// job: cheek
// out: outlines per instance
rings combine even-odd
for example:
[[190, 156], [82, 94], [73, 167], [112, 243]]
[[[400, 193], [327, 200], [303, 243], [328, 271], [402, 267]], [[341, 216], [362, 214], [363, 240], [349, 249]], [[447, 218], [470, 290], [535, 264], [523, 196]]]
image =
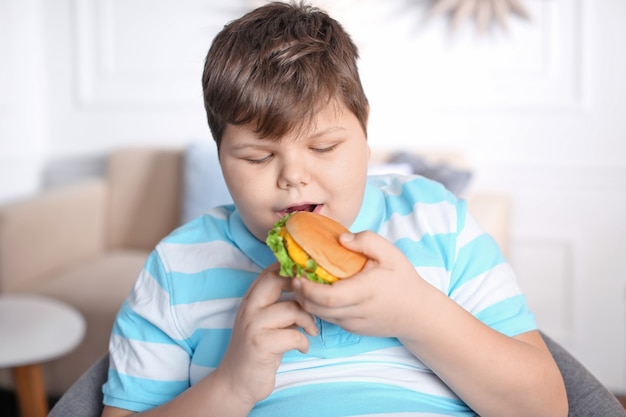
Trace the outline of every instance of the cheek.
[[333, 169], [331, 175], [329, 176], [336, 184], [336, 186], [348, 189], [352, 189], [357, 186], [364, 184], [367, 173], [367, 160], [364, 158], [354, 158], [354, 154], [350, 159], [346, 158], [346, 163], [339, 165]]
[[244, 205], [251, 205], [259, 204], [269, 194], [268, 190], [271, 185], [271, 177], [268, 169], [252, 169], [255, 168], [242, 164], [225, 166], [224, 173], [224, 178], [234, 200], [238, 207], [244, 207]]
[[241, 169], [236, 166], [231, 164], [229, 165], [225, 164], [223, 168], [224, 179], [231, 194], [235, 202], [239, 203], [242, 197], [244, 197], [249, 194], [246, 187], [249, 183], [249, 176], [245, 169]]

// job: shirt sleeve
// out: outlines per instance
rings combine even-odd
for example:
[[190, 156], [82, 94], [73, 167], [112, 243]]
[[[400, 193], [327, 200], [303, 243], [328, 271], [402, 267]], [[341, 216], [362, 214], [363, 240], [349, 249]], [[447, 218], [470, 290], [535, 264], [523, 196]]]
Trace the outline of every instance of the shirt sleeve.
[[493, 237], [485, 232], [467, 210], [464, 200], [457, 201], [457, 225], [458, 229], [455, 259], [450, 274], [449, 296], [485, 324], [509, 336], [513, 336], [528, 331], [537, 329], [534, 315], [530, 310], [525, 297], [518, 283], [516, 275]]
[[170, 287], [168, 274], [156, 249], [149, 256], [129, 296], [119, 311], [114, 324], [109, 347], [110, 359], [108, 379], [103, 388], [104, 404], [137, 412], [148, 410], [164, 403], [174, 398], [189, 387], [189, 373], [191, 358], [190, 348], [178, 328], [170, 297]]

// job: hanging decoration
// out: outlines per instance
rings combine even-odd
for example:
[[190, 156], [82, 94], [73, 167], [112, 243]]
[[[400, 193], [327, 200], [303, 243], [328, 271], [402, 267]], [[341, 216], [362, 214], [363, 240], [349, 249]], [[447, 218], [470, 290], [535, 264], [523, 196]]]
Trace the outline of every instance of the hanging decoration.
[[531, 16], [528, 10], [521, 0], [435, 0], [428, 12], [428, 19], [443, 15], [447, 15], [451, 18], [450, 28], [453, 33], [465, 20], [474, 18], [479, 33], [485, 33], [492, 24], [497, 23], [506, 31], [508, 30], [508, 20], [511, 15], [516, 15], [525, 19], [530, 20]]

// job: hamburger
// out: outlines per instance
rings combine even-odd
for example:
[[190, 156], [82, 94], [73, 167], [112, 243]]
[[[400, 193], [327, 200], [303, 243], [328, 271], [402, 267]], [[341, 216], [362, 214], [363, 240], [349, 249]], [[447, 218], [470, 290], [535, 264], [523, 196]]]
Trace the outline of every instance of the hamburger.
[[329, 218], [319, 214], [301, 211], [287, 214], [277, 222], [268, 233], [266, 242], [275, 255], [280, 265], [280, 275], [286, 277], [294, 277], [303, 276], [312, 281], [329, 284], [341, 279], [345, 279], [359, 272], [364, 266], [368, 259], [365, 255], [349, 250], [339, 243], [340, 234], [350, 231], [339, 223]]

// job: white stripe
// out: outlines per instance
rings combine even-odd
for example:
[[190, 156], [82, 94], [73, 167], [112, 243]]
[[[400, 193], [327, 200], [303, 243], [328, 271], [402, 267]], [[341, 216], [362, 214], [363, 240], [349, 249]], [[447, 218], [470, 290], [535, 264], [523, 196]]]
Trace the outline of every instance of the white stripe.
[[478, 237], [485, 234], [484, 230], [476, 220], [470, 215], [466, 215], [465, 224], [461, 232], [459, 233], [457, 241], [458, 243], [457, 248], [457, 252], [466, 245], [471, 242]]
[[173, 307], [180, 329], [183, 338], [188, 338], [192, 336], [194, 331], [200, 329], [225, 329], [232, 328], [238, 308], [241, 302], [241, 298], [228, 298], [226, 299], [211, 300], [193, 303], [183, 304], [179, 304]]
[[433, 286], [438, 289], [445, 294], [447, 294], [449, 289], [450, 281], [450, 274], [445, 268], [439, 267], [425, 267], [419, 266], [415, 268], [418, 273], [422, 278]]
[[212, 367], [206, 367], [198, 365], [192, 362], [190, 368], [190, 385], [194, 385], [199, 382], [216, 369]]
[[114, 334], [110, 340], [110, 350], [111, 354], [110, 367], [122, 374], [151, 380], [166, 381], [178, 380], [183, 381], [188, 380], [189, 356], [182, 348], [176, 345], [161, 344], [124, 338]]
[[[129, 304], [136, 313], [153, 323], [158, 323], [161, 330], [174, 339], [186, 339], [192, 336], [193, 332], [199, 328], [232, 328], [241, 298], [232, 298], [202, 301], [193, 303], [170, 305], [170, 296], [145, 269], [140, 272], [136, 285], [142, 288], [141, 297], [137, 296], [138, 292], [133, 291], [129, 299]], [[172, 318], [172, 313], [176, 319]]]
[[135, 287], [131, 293], [128, 300], [130, 306], [136, 313], [152, 323], [158, 323], [160, 329], [174, 339], [181, 339], [180, 333], [170, 314], [170, 296], [158, 283], [150, 273], [144, 268], [140, 273], [136, 282]]
[[311, 384], [349, 382], [367, 382], [394, 386], [417, 392], [453, 399], [458, 398], [435, 374], [416, 369], [396, 368], [388, 364], [349, 363], [347, 364], [313, 369], [307, 369], [277, 374], [275, 391]]
[[[373, 362], [380, 362], [393, 363], [403, 367], [418, 368], [429, 372], [429, 368], [402, 346], [398, 346], [376, 350], [350, 356], [350, 358], [357, 358], [356, 361]], [[310, 368], [323, 367], [329, 365], [341, 364], [346, 361], [346, 357], [339, 357], [335, 358], [310, 358], [295, 362], [281, 364], [280, 368], [278, 372], [289, 372], [303, 368]]]
[[[508, 263], [502, 263], [488, 271], [463, 284], [449, 296], [471, 313], [477, 313], [488, 307], [507, 299], [522, 294], [521, 290], [517, 284], [514, 273], [511, 267]], [[498, 278], [493, 278], [494, 274]], [[479, 297], [474, 296], [479, 293]]]
[[218, 220], [227, 221], [228, 219], [228, 215], [231, 213], [222, 207], [213, 207], [208, 209], [205, 213], [207, 215]]
[[388, 175], [374, 175], [369, 178], [372, 185], [376, 186], [384, 192], [389, 195], [399, 196], [402, 193], [404, 184], [414, 181], [419, 176], [411, 175], [406, 176], [402, 175], [386, 174]]
[[403, 347], [380, 350], [352, 356], [347, 363], [346, 358], [326, 359], [313, 359], [294, 363], [282, 364], [277, 374], [275, 390], [279, 390], [317, 383], [356, 382], [368, 382], [377, 383], [399, 387], [418, 392], [456, 399], [458, 398], [441, 380], [420, 361]]
[[221, 241], [213, 241], [211, 242], [189, 244], [177, 243], [170, 243], [162, 242], [157, 246], [157, 250], [164, 261], [164, 266], [167, 272], [196, 273], [203, 271], [210, 268], [231, 268], [237, 264], [237, 269], [252, 272], [261, 272], [261, 268], [255, 264], [237, 248], [227, 242]]
[[416, 203], [412, 212], [406, 215], [394, 214], [382, 226], [379, 233], [384, 236], [389, 240], [394, 242], [402, 238], [406, 238], [415, 241], [420, 241], [425, 234], [441, 234], [454, 233], [457, 231], [456, 216], [456, 207], [452, 204], [446, 201], [434, 204]]

